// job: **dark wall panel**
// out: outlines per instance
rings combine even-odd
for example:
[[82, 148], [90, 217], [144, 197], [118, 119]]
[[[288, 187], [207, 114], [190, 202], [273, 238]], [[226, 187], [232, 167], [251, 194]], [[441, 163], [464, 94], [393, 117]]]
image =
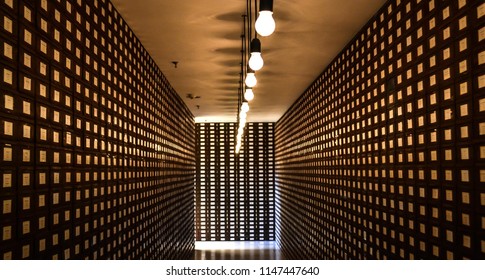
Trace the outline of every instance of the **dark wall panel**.
[[201, 241], [265, 241], [274, 240], [274, 156], [273, 123], [251, 123], [247, 125], [240, 155], [235, 155], [235, 142], [237, 127], [235, 123], [202, 123], [196, 125], [197, 135], [197, 172], [195, 205], [196, 209], [196, 240]]
[[57, 0], [2, 0], [0, 6], [0, 259], [158, 259], [189, 258], [194, 245], [193, 228], [193, 183], [195, 176], [195, 125], [191, 114], [139, 41], [108, 0]]
[[277, 238], [288, 258], [345, 259], [483, 259], [485, 255], [485, 46], [485, 5], [483, 1], [459, 0], [446, 1], [432, 0], [394, 0], [388, 2], [354, 38], [277, 123], [275, 130], [277, 223], [276, 230]]

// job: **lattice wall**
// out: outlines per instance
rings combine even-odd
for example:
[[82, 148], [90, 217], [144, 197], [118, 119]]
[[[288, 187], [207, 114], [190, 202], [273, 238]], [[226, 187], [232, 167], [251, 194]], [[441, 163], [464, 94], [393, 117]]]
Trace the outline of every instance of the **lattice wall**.
[[243, 147], [239, 156], [235, 156], [235, 139], [237, 128], [236, 123], [206, 123], [196, 125], [197, 133], [197, 174], [195, 207], [196, 211], [196, 240], [203, 241], [233, 241], [274, 240], [274, 156], [273, 123], [253, 123], [247, 124]]
[[485, 7], [484, 1], [459, 0], [394, 0], [387, 3], [356, 36], [278, 122], [275, 129], [276, 153], [276, 179], [278, 207], [277, 238], [289, 258], [356, 259], [459, 259], [466, 258], [483, 259], [485, 255]]
[[108, 0], [38, 0], [34, 1], [2, 0], [0, 6], [0, 259], [160, 259], [189, 258], [194, 245], [193, 228], [193, 184], [195, 176], [195, 125], [191, 114], [139, 41]]

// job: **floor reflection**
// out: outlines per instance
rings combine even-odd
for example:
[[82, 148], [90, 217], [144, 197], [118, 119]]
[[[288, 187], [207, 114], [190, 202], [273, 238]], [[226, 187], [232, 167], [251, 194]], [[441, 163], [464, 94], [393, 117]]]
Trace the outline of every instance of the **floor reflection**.
[[284, 259], [281, 252], [278, 247], [276, 242], [272, 241], [247, 241], [243, 242], [195, 242], [195, 252], [194, 259], [197, 260], [280, 260]]

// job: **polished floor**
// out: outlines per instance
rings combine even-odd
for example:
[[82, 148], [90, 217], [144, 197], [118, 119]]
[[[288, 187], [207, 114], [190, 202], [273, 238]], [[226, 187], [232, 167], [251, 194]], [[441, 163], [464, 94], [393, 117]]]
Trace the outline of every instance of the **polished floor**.
[[280, 260], [284, 259], [283, 255], [275, 241], [250, 241], [248, 242], [196, 242], [194, 258], [196, 260]]

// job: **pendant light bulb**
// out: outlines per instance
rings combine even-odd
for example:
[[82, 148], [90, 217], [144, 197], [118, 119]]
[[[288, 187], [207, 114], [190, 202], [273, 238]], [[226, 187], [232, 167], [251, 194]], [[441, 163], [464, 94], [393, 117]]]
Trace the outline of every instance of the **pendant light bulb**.
[[246, 119], [247, 117], [247, 113], [241, 110], [240, 114], [239, 115], [240, 118], [242, 118]]
[[241, 110], [247, 113], [248, 111], [249, 113], [249, 106], [248, 102], [243, 102], [241, 108]]
[[270, 36], [275, 30], [275, 25], [276, 27], [275, 21], [273, 18], [273, 12], [271, 11], [259, 11], [259, 16], [255, 23], [255, 28], [258, 34], [264, 37]]
[[260, 52], [253, 52], [255, 53], [251, 53], [251, 56], [249, 60], [249, 65], [252, 70], [257, 71], [261, 69], [263, 67], [264, 63], [262, 56]]
[[248, 101], [252, 101], [254, 98], [254, 93], [252, 89], [251, 88], [247, 88], [244, 94], [244, 98]]
[[245, 115], [241, 117], [240, 117], [239, 121], [240, 121], [241, 124], [242, 122], [247, 120], [247, 116]]
[[251, 88], [257, 85], [257, 80], [255, 74], [255, 73], [248, 72], [246, 77], [245, 82], [246, 86]]
[[267, 36], [271, 35], [275, 30], [275, 22], [273, 18], [273, 0], [260, 0], [259, 13], [258, 19], [256, 20], [255, 24], [255, 28], [258, 34], [264, 37]]
[[252, 70], [257, 71], [261, 69], [263, 67], [264, 63], [261, 53], [261, 43], [259, 39], [255, 38], [251, 40], [250, 49], [251, 56], [248, 62], [249, 66]]

